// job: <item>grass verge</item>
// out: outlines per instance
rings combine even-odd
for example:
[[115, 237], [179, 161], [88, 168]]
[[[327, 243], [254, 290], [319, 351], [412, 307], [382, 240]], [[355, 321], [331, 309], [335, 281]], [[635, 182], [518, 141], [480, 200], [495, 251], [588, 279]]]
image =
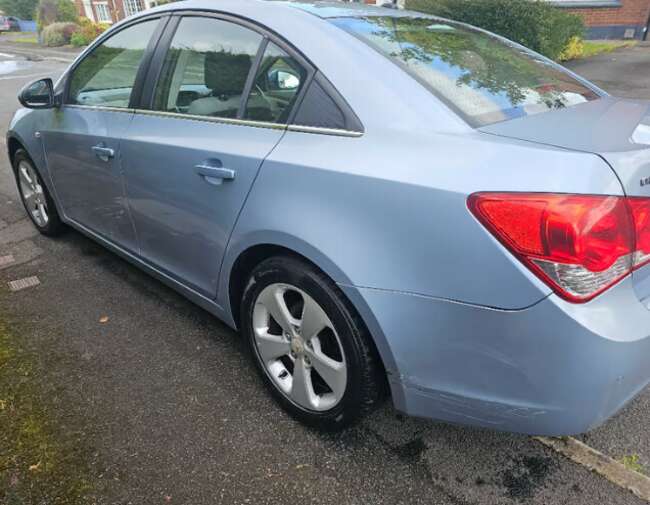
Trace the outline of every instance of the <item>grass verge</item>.
[[0, 503], [7, 505], [71, 505], [90, 503], [93, 490], [89, 461], [91, 452], [84, 442], [85, 438], [75, 427], [75, 423], [60, 408], [61, 397], [47, 378], [47, 370], [52, 358], [52, 353], [47, 353], [47, 360], [43, 359], [44, 348], [29, 348], [29, 339], [18, 337], [10, 332], [6, 323], [0, 320]]
[[581, 58], [586, 58], [601, 54], [608, 53], [620, 48], [631, 47], [638, 43], [635, 41], [584, 41], [584, 49]]
[[638, 454], [632, 454], [630, 455], [626, 455], [622, 457], [619, 461], [628, 469], [642, 474], [648, 474], [646, 468], [640, 463]]
[[36, 36], [31, 36], [29, 37], [24, 37], [16, 38], [13, 40], [14, 42], [32, 44], [38, 44], [38, 40]]

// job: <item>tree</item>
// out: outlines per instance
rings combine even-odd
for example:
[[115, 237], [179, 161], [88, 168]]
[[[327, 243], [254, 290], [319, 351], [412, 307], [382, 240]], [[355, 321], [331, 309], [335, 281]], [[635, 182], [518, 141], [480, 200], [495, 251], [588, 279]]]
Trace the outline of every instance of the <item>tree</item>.
[[[37, 15], [38, 28], [39, 32], [46, 26], [55, 22], [78, 22], [78, 13], [75, 4], [70, 0], [40, 0], [38, 4]], [[21, 1], [25, 0], [17, 0]]]
[[38, 0], [0, 0], [0, 11], [4, 11], [5, 15], [17, 17], [21, 19], [30, 20], [34, 19]]

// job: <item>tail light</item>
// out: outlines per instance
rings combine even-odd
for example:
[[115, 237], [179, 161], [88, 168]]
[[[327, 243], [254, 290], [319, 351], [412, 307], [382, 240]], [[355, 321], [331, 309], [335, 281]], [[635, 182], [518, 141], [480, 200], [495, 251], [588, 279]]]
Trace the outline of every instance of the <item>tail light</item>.
[[530, 269], [559, 295], [572, 302], [581, 303], [588, 301], [617, 283], [635, 269], [650, 262], [650, 199], [610, 196], [529, 193], [475, 193], [468, 198], [469, 209], [488, 230]]

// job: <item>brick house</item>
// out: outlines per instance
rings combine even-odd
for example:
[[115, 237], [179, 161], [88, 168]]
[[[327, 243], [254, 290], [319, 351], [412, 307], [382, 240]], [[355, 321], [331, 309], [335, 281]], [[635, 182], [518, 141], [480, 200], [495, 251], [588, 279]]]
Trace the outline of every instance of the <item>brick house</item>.
[[150, 8], [156, 5], [156, 0], [74, 0], [80, 15], [86, 17], [95, 22], [108, 23], [113, 23], [136, 13]]
[[584, 20], [587, 27], [587, 39], [646, 39], [650, 18], [650, 0], [550, 0], [557, 6], [567, 9], [580, 15]]
[[[577, 13], [584, 19], [587, 29], [586, 38], [593, 39], [645, 39], [649, 28], [650, 18], [650, 0], [547, 0], [558, 7]], [[343, 0], [347, 1], [357, 1], [372, 4], [395, 3], [402, 8], [405, 0]]]
[[[561, 8], [565, 8], [580, 15], [584, 20], [587, 27], [587, 38], [594, 39], [645, 39], [647, 34], [650, 21], [650, 0], [546, 0]], [[112, 23], [168, 0], [74, 0], [80, 15], [87, 17], [96, 22]], [[370, 4], [396, 3], [399, 7], [403, 7], [405, 0], [343, 0], [362, 2]]]

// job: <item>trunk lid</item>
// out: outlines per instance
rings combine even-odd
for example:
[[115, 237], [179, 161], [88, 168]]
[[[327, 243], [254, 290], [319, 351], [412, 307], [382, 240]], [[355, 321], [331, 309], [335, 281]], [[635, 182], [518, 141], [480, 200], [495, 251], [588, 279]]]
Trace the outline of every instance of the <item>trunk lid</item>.
[[[486, 133], [596, 154], [606, 161], [619, 179], [627, 196], [650, 197], [650, 102], [609, 97], [605, 97], [597, 100], [550, 112], [515, 119], [479, 128]], [[632, 273], [634, 288], [640, 301], [650, 310], [650, 266], [646, 266]]]
[[479, 130], [487, 133], [565, 148], [597, 154], [609, 164], [619, 178], [626, 194], [630, 196], [650, 196], [650, 102], [609, 97], [604, 97], [597, 100], [550, 112], [523, 117], [483, 127]]

